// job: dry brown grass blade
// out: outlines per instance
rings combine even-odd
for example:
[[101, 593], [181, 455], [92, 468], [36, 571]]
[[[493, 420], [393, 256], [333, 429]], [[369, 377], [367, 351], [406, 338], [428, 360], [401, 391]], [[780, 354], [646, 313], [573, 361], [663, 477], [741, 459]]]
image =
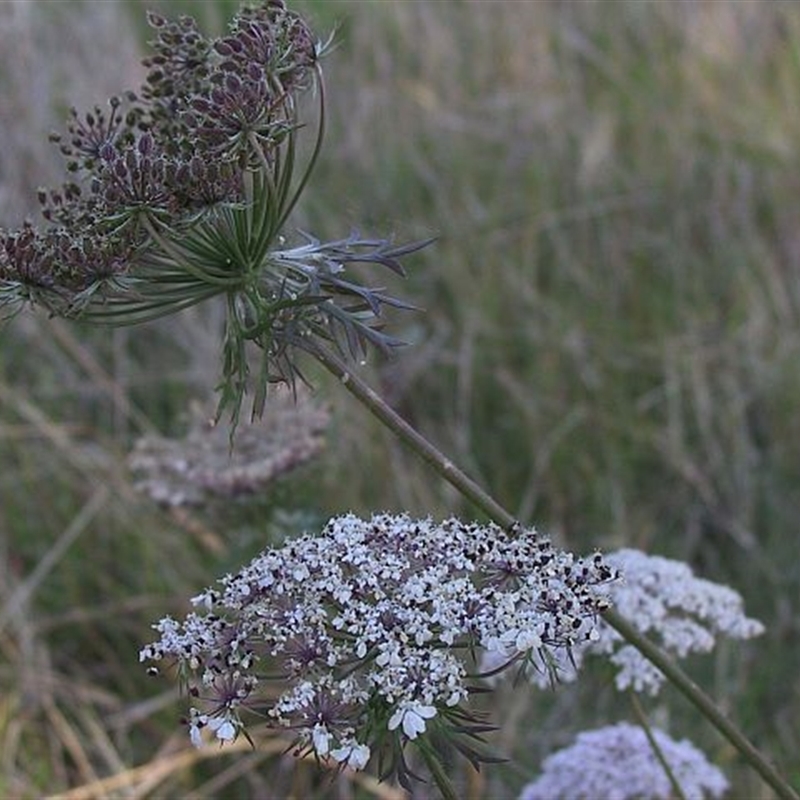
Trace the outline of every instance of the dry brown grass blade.
[[[187, 748], [169, 756], [160, 757], [148, 763], [105, 778], [94, 780], [65, 792], [48, 796], [47, 800], [105, 800], [113, 791], [134, 790], [134, 798], [145, 798], [171, 776], [204, 760], [238, 752], [252, 752], [251, 744], [243, 739], [221, 748], [214, 745], [207, 745], [201, 748]], [[408, 795], [403, 791], [379, 782], [373, 776], [345, 771], [352, 780], [381, 800], [408, 800]], [[259, 752], [265, 755], [278, 755], [286, 750], [288, 743], [282, 739], [277, 738], [259, 744]]]
[[466, 796], [468, 800], [480, 800], [486, 796], [487, 781], [485, 772], [482, 772], [469, 765], [465, 769], [467, 788], [467, 794]]
[[171, 507], [168, 511], [170, 516], [176, 524], [196, 539], [201, 546], [214, 556], [223, 556], [229, 548], [222, 537], [208, 526], [198, 517], [190, 513], [187, 509], [180, 507]]
[[98, 482], [98, 471], [102, 471], [102, 478], [106, 485], [113, 485], [114, 491], [127, 500], [135, 498], [135, 494], [128, 483], [116, 468], [111, 469], [108, 460], [104, 459], [99, 460], [95, 452], [78, 446], [71, 435], [72, 428], [55, 422], [38, 406], [30, 401], [23, 393], [0, 380], [0, 402], [9, 406], [43, 439], [51, 444], [63, 459], [91, 486], [96, 486]]
[[[146, 784], [150, 791], [169, 777], [202, 761], [224, 754], [249, 750], [251, 745], [244, 740], [228, 745], [224, 750], [210, 745], [199, 749], [188, 748], [174, 754], [157, 758], [147, 763], [104, 778], [95, 780], [62, 793], [50, 795], [48, 800], [100, 800], [115, 791], [137, 789]], [[283, 742], [275, 741], [265, 746], [274, 753], [282, 752], [287, 745]]]
[[105, 770], [112, 771], [121, 771], [126, 769], [125, 761], [109, 736], [109, 732], [103, 724], [103, 720], [91, 706], [84, 705], [77, 709], [77, 713], [93, 752], [97, 757], [102, 758], [105, 765]]
[[82, 743], [82, 737], [75, 731], [73, 727], [51, 698], [46, 698], [42, 704], [49, 722], [63, 747], [69, 754], [82, 778], [90, 784], [96, 783], [99, 779], [95, 772], [90, 759]]
[[89, 348], [74, 336], [67, 324], [58, 319], [50, 319], [48, 323], [48, 329], [54, 338], [75, 361], [92, 379], [99, 388], [108, 395], [120, 417], [128, 420], [136, 425], [140, 431], [152, 434], [158, 433], [155, 424], [129, 400], [124, 390], [101, 366]]
[[72, 441], [64, 428], [50, 420], [40, 409], [11, 387], [0, 381], [0, 401], [15, 409], [18, 414], [37, 431], [67, 457], [68, 461], [72, 464], [83, 474], [86, 470], [86, 464], [76, 456]]
[[56, 541], [39, 561], [33, 571], [16, 589], [0, 610], [0, 632], [6, 625], [28, 602], [47, 575], [107, 503], [111, 493], [107, 487], [101, 485], [92, 495]]
[[269, 778], [265, 775], [260, 777], [260, 784], [253, 781], [260, 763], [271, 756], [270, 755], [256, 751], [247, 755], [243, 755], [232, 763], [228, 767], [217, 773], [211, 778], [195, 788], [186, 796], [185, 800], [205, 800], [212, 797], [224, 797], [223, 792], [238, 779], [246, 776], [250, 777], [249, 795], [257, 797], [267, 797], [275, 795], [268, 788]]

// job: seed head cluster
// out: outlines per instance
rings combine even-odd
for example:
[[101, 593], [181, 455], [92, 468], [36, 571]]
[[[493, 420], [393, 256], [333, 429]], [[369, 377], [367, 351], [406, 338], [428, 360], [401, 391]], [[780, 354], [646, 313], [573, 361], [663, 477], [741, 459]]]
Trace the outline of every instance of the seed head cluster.
[[[597, 636], [597, 612], [604, 604], [601, 590], [616, 574], [598, 555], [585, 560], [555, 549], [531, 529], [513, 537], [497, 527], [463, 523], [452, 518], [442, 523], [386, 514], [363, 520], [351, 515], [333, 518], [319, 535], [307, 535], [264, 553], [235, 575], [230, 575], [192, 600], [199, 610], [180, 622], [167, 618], [156, 624], [161, 638], [141, 651], [142, 661], [177, 661], [195, 699], [189, 718], [191, 737], [199, 743], [203, 727], [221, 741], [235, 738], [245, 725], [247, 712], [253, 712], [273, 726], [294, 732], [302, 748], [357, 768], [365, 766], [375, 741], [391, 740], [400, 748], [433, 725], [445, 732], [464, 719], [459, 707], [468, 697], [474, 662], [469, 655], [482, 648], [505, 653], [511, 663], [549, 664], [552, 654], [570, 650]], [[269, 672], [282, 681], [278, 692], [262, 677]]]
[[[243, 10], [232, 20], [230, 34], [216, 39], [205, 37], [190, 16], [171, 22], [152, 12], [147, 19], [158, 36], [152, 44], [155, 54], [142, 62], [149, 69], [139, 94], [129, 91], [84, 114], [72, 108], [66, 134], [50, 136], [63, 153], [68, 180], [59, 189], [38, 192], [44, 217], [51, 225], [32, 235], [28, 224], [19, 231], [0, 231], [0, 298], [9, 304], [15, 287], [17, 299], [31, 299], [64, 316], [76, 313], [75, 293], [96, 286], [102, 279], [136, 272], [137, 259], [153, 249], [152, 231], [185, 224], [219, 203], [245, 202], [244, 177], [249, 162], [259, 157], [269, 163], [295, 124], [297, 96], [311, 86], [317, 57], [316, 40], [302, 18], [272, 0], [257, 8]], [[123, 293], [124, 285], [96, 287]]]
[[24, 222], [18, 230], [0, 230], [0, 317], [13, 316], [28, 304], [44, 308], [48, 313], [109, 326], [133, 325], [163, 317], [219, 296], [226, 307], [218, 415], [227, 407], [235, 427], [245, 394], [253, 397], [253, 417], [260, 417], [268, 387], [283, 383], [295, 388], [304, 379], [295, 359], [298, 351], [312, 352], [318, 341], [335, 347], [346, 358], [363, 359], [372, 347], [386, 352], [403, 343], [383, 331], [383, 307], [412, 308], [379, 288], [363, 285], [346, 271], [352, 263], [376, 263], [404, 275], [400, 259], [425, 243], [395, 246], [388, 240], [361, 237], [357, 232], [329, 243], [304, 234], [287, 243], [286, 222], [307, 185], [321, 149], [325, 127], [325, 96], [321, 62], [327, 45], [316, 38], [303, 18], [279, 0], [269, 0], [235, 15], [225, 36], [204, 36], [191, 16], [172, 21], [152, 12], [147, 18], [155, 33], [144, 84], [82, 114], [73, 108], [64, 134], [51, 136], [65, 159], [66, 181], [58, 188], [38, 191], [45, 225]]

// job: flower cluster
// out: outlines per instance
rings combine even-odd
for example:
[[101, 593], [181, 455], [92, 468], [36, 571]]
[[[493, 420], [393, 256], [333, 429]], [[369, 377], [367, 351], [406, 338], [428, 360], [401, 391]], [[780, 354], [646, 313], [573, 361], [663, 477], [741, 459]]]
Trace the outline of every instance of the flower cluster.
[[[578, 734], [576, 743], [544, 759], [542, 775], [523, 789], [519, 800], [577, 800], [581, 798], [604, 798], [608, 800], [668, 800], [674, 796], [671, 782], [643, 729], [627, 723], [622, 723]], [[720, 797], [728, 787], [728, 782], [720, 770], [708, 762], [704, 754], [687, 740], [676, 741], [655, 728], [652, 734], [660, 752], [687, 800], [700, 800]]]
[[185, 438], [178, 440], [149, 435], [138, 440], [128, 460], [129, 466], [135, 477], [135, 489], [147, 493], [154, 501], [169, 507], [205, 505], [216, 499], [242, 496], [261, 492], [276, 479], [312, 458], [322, 450], [324, 442], [323, 433], [329, 421], [328, 409], [314, 403], [306, 394], [293, 395], [288, 391], [275, 393], [262, 419], [241, 425], [237, 433], [236, 448], [231, 453], [228, 426], [211, 424], [207, 409], [195, 409], [193, 423]]
[[[646, 554], [630, 548], [605, 555], [605, 562], [620, 573], [622, 578], [607, 587], [608, 601], [641, 633], [651, 637], [670, 655], [681, 659], [692, 653], [709, 653], [720, 635], [743, 640], [763, 633], [763, 624], [744, 615], [742, 597], [731, 588], [695, 577], [686, 563]], [[552, 664], [562, 682], [574, 680], [586, 655], [603, 655], [617, 670], [615, 681], [619, 691], [631, 688], [635, 691], [656, 694], [664, 683], [665, 675], [610, 626], [601, 620], [596, 638], [572, 649], [568, 659], [562, 656]], [[486, 653], [481, 663], [488, 673], [505, 659], [503, 653]], [[547, 676], [535, 671], [530, 676], [533, 682], [543, 688], [548, 684]]]
[[[679, 561], [648, 555], [634, 549], [623, 549], [607, 556], [607, 561], [621, 572], [624, 579], [611, 588], [610, 595], [616, 610], [642, 633], [651, 637], [667, 652], [680, 659], [692, 653], [711, 652], [718, 637], [723, 636], [738, 639], [747, 639], [761, 634], [764, 629], [760, 622], [744, 615], [742, 597], [733, 589], [695, 576], [689, 566]], [[664, 682], [664, 675], [608, 625], [601, 625], [599, 639], [591, 645], [591, 652], [608, 656], [617, 669], [616, 684], [620, 691], [630, 687], [635, 691], [656, 694]]]
[[[331, 520], [320, 535], [307, 535], [257, 557], [252, 563], [192, 600], [203, 612], [192, 613], [181, 623], [167, 617], [156, 626], [161, 638], [141, 651], [142, 660], [176, 660], [198, 703], [190, 713], [191, 737], [197, 742], [204, 726], [222, 741], [234, 738], [245, 726], [244, 711], [255, 712], [273, 726], [295, 732], [301, 749], [360, 769], [375, 747], [389, 754], [402, 779], [402, 747], [433, 727], [446, 735], [484, 730], [460, 705], [470, 695], [469, 655], [481, 648], [505, 653], [508, 661], [546, 669], [560, 651], [568, 651], [597, 636], [597, 612], [605, 607], [601, 590], [616, 574], [598, 555], [583, 560], [555, 549], [533, 530], [510, 534], [495, 526], [486, 527], [450, 519], [442, 523], [381, 514], [367, 521], [348, 515]], [[268, 690], [264, 674], [274, 672], [284, 683], [278, 692]]]
[[[156, 319], [219, 295], [226, 299], [227, 317], [224, 335], [219, 410], [229, 407], [235, 425], [245, 394], [252, 391], [254, 416], [260, 416], [268, 385], [302, 379], [294, 357], [295, 350], [310, 350], [315, 338], [333, 343], [344, 356], [362, 358], [370, 346], [387, 351], [401, 342], [381, 332], [383, 306], [410, 307], [379, 290], [363, 286], [344, 273], [353, 261], [381, 264], [402, 275], [399, 258], [423, 245], [398, 246], [357, 235], [326, 244], [309, 236], [297, 247], [287, 247], [282, 231], [309, 178], [320, 151], [324, 127], [324, 91], [320, 61], [326, 45], [317, 41], [303, 19], [280, 0], [267, 0], [258, 7], [242, 9], [231, 22], [226, 36], [207, 38], [190, 16], [171, 22], [154, 13], [147, 18], [157, 35], [141, 92], [128, 92], [83, 115], [73, 108], [65, 136], [53, 135], [64, 157], [68, 179], [59, 189], [39, 191], [46, 226], [40, 230], [27, 223], [19, 231], [0, 231], [0, 314], [13, 315], [28, 302], [45, 308], [49, 313], [107, 325], [129, 325]], [[307, 160], [302, 159], [299, 138], [305, 130], [313, 137]], [[319, 111], [307, 110], [302, 101], [316, 87]], [[260, 369], [251, 374], [249, 353], [260, 351]]]

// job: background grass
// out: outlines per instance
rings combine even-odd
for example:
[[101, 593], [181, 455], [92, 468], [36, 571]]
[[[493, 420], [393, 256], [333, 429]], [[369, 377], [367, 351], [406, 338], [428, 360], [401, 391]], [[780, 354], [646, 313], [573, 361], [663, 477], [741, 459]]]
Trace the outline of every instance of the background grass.
[[[686, 560], [705, 577], [735, 586], [769, 630], [753, 645], [725, 646], [690, 666], [706, 687], [800, 786], [799, 569], [796, 525], [800, 506], [800, 218], [800, 8], [790, 2], [505, 2], [307, 0], [299, 4], [323, 32], [340, 23], [339, 45], [327, 62], [331, 125], [322, 160], [294, 223], [320, 236], [340, 237], [352, 227], [405, 239], [438, 235], [438, 242], [412, 260], [407, 282], [380, 277], [426, 311], [396, 318], [395, 330], [413, 344], [391, 363], [370, 362], [364, 370], [397, 408], [516, 513], [576, 550], [627, 545]], [[314, 782], [313, 771], [270, 753], [175, 763], [156, 780], [157, 758], [179, 757], [186, 745], [171, 687], [146, 678], [136, 656], [153, 619], [184, 611], [187, 597], [258, 550], [266, 540], [339, 512], [403, 509], [417, 515], [473, 514], [322, 375], [314, 382], [335, 411], [326, 456], [277, 488], [255, 514], [235, 509], [223, 520], [204, 521], [224, 550], [133, 493], [124, 457], [139, 432], [180, 432], [191, 398], [208, 399], [217, 378], [217, 310], [211, 307], [141, 330], [105, 334], [28, 315], [3, 328], [0, 352], [0, 796], [37, 797], [145, 766], [122, 796], [372, 796], [372, 788]], [[0, 224], [12, 226], [34, 210], [35, 186], [58, 180], [46, 137], [72, 102], [84, 108], [140, 80], [135, 54], [143, 38], [143, 3], [39, 2], [0, 2]], [[630, 716], [603, 674], [552, 695], [503, 688], [493, 707], [501, 745], [515, 762], [480, 779], [463, 773], [464, 797], [511, 797], [545, 754], [584, 727]], [[676, 737], [689, 736], [724, 767], [738, 797], [770, 797], [719, 739], [668, 690], [650, 710]], [[218, 27], [232, 4], [163, 2], [166, 11], [189, 10]]]

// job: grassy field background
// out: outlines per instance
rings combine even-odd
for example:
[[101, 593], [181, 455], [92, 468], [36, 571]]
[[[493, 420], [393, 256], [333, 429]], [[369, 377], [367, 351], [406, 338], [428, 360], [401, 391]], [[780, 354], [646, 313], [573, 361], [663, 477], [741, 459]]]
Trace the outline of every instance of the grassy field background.
[[[800, 472], [800, 7], [791, 2], [583, 2], [308, 0], [298, 3], [323, 33], [339, 23], [338, 46], [326, 62], [331, 127], [321, 161], [293, 224], [320, 237], [341, 237], [354, 228], [403, 240], [437, 235], [438, 241], [410, 261], [407, 281], [379, 278], [425, 310], [395, 319], [395, 332], [412, 343], [392, 362], [371, 361], [363, 371], [398, 409], [524, 521], [538, 526], [574, 550], [628, 546], [688, 561], [701, 576], [736, 587], [768, 633], [746, 646], [725, 646], [689, 665], [698, 679], [800, 787], [800, 561], [797, 547]], [[168, 513], [134, 491], [126, 457], [138, 435], [184, 432], [191, 401], [208, 402], [217, 378], [217, 309], [208, 307], [142, 330], [99, 332], [26, 313], [0, 330], [0, 797], [28, 797], [61, 792], [67, 797], [371, 797], [383, 790], [342, 779], [326, 784], [278, 750], [190, 753], [173, 688], [146, 676], [136, 657], [154, 619], [186, 610], [186, 599], [275, 540], [345, 511], [405, 510], [419, 516], [473, 513], [323, 375], [313, 376], [317, 394], [333, 411], [324, 455], [276, 483], [264, 497], [189, 518]], [[45, 139], [72, 103], [84, 109], [141, 80], [137, 62], [145, 37], [143, 2], [0, 2], [0, 225], [11, 227], [35, 212], [35, 188], [58, 180], [58, 161]], [[515, 760], [481, 778], [459, 772], [465, 798], [511, 798], [545, 755], [585, 727], [630, 717], [626, 702], [598, 672], [551, 695], [503, 688], [493, 706], [500, 747]], [[737, 798], [771, 796], [677, 695], [667, 690], [649, 710], [676, 738], [689, 737], [724, 768]], [[169, 13], [190, 10], [218, 29], [233, 3], [161, 2]]]

